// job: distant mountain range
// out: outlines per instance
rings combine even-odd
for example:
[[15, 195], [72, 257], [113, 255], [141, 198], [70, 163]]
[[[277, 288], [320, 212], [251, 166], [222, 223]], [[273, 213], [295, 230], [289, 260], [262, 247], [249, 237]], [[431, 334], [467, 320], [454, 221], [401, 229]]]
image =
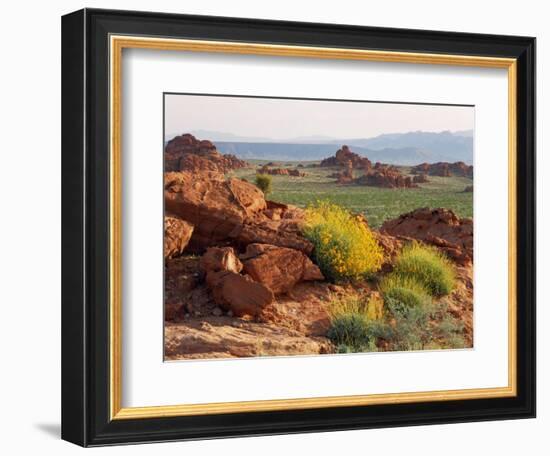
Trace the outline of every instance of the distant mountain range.
[[[368, 158], [374, 162], [379, 161], [385, 163], [403, 165], [414, 165], [425, 162], [432, 163], [443, 161], [450, 162], [462, 161], [468, 164], [473, 164], [473, 131], [469, 130], [453, 132], [445, 131], [436, 133], [419, 131], [402, 133], [385, 134], [370, 138], [333, 138], [321, 136], [293, 138], [286, 140], [275, 140], [267, 138], [244, 137], [218, 132], [196, 130], [191, 132], [198, 138], [211, 140], [220, 152], [233, 154], [242, 159], [259, 159], [279, 161], [317, 161], [333, 155], [344, 144], [348, 145], [352, 151]], [[166, 135], [168, 140], [175, 135]]]

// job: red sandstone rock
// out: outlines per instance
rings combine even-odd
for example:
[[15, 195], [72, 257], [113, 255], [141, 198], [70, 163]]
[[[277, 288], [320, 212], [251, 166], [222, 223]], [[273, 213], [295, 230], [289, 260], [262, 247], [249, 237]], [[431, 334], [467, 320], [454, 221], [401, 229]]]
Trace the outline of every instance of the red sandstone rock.
[[174, 257], [180, 255], [184, 250], [188, 244], [193, 232], [193, 226], [189, 223], [179, 218], [167, 214], [164, 218], [164, 257], [165, 259]]
[[351, 167], [355, 169], [362, 169], [367, 170], [371, 168], [371, 162], [365, 157], [363, 157], [351, 151], [347, 145], [343, 145], [341, 149], [336, 152], [335, 156], [327, 158], [321, 161], [320, 166], [325, 167], [346, 166], [347, 162], [351, 162]]
[[242, 316], [246, 315], [255, 316], [259, 315], [263, 308], [274, 301], [274, 294], [268, 287], [254, 280], [248, 276], [229, 271], [208, 272], [207, 281], [211, 289], [214, 300], [219, 306], [227, 310], [231, 310], [235, 316]]
[[164, 289], [165, 289], [164, 298], [165, 320], [182, 320], [186, 305], [190, 300], [195, 300], [201, 296], [193, 292], [198, 285], [199, 277], [198, 260], [196, 257], [183, 256], [165, 260]]
[[348, 184], [354, 182], [353, 165], [352, 161], [347, 161], [345, 164], [345, 168], [337, 174], [336, 179], [337, 177], [337, 183], [340, 184]]
[[263, 193], [255, 186], [238, 179], [216, 179], [200, 173], [181, 172], [177, 173], [165, 173], [165, 206], [167, 210], [192, 224], [195, 227], [190, 246], [195, 250], [202, 250], [209, 246], [222, 244], [235, 235], [239, 234], [245, 221], [249, 218], [265, 209], [266, 205]]
[[229, 271], [237, 273], [242, 272], [243, 265], [231, 247], [209, 247], [200, 260], [200, 268], [203, 273], [207, 274], [210, 272]]
[[324, 277], [318, 267], [305, 255], [301, 252], [290, 248], [279, 247], [272, 245], [254, 243], [247, 246], [246, 252], [240, 257], [244, 265], [244, 272], [257, 281], [265, 285], [269, 288], [276, 294], [286, 293], [292, 289], [298, 282], [303, 281], [324, 280]]
[[308, 255], [312, 253], [313, 247], [312, 243], [305, 239], [301, 235], [294, 225], [296, 223], [291, 219], [271, 220], [267, 219], [257, 224], [252, 223], [243, 225], [242, 229], [238, 235], [234, 238], [239, 245], [244, 246], [254, 243], [259, 243], [270, 244], [282, 247], [286, 247], [298, 250]]
[[416, 174], [425, 174], [435, 176], [445, 177], [456, 176], [473, 178], [473, 166], [467, 165], [463, 162], [447, 163], [449, 162], [440, 162], [432, 164], [424, 163], [411, 168], [411, 173]]
[[239, 179], [222, 180], [216, 175], [209, 175], [204, 173], [174, 172], [165, 174], [165, 205], [168, 210], [193, 225], [194, 230], [188, 249], [194, 252], [202, 252], [208, 247], [214, 246], [233, 245], [244, 248], [251, 243], [264, 243], [297, 249], [309, 255], [314, 246], [300, 234], [305, 212], [297, 207], [265, 201], [263, 193], [255, 186]]
[[425, 183], [429, 182], [429, 181], [425, 173], [421, 173], [414, 176], [413, 177], [413, 183]]
[[174, 138], [168, 142], [165, 148], [165, 171], [180, 171], [184, 170], [193, 171], [215, 171], [225, 173], [231, 170], [246, 167], [247, 163], [230, 154], [223, 155], [218, 152], [214, 144], [209, 141], [205, 140], [200, 141], [190, 134], [184, 134]]
[[387, 188], [418, 188], [417, 184], [413, 182], [412, 178], [408, 176], [404, 176], [396, 167], [377, 163], [373, 169], [369, 171], [364, 175], [354, 180], [354, 183], [361, 185], [373, 186]]
[[281, 175], [284, 175], [298, 177], [305, 177], [307, 173], [302, 172], [297, 169], [287, 168], [269, 168], [269, 164], [263, 166], [257, 170], [257, 174]]
[[473, 219], [457, 217], [451, 210], [441, 208], [432, 210], [427, 208], [421, 208], [388, 221], [383, 224], [380, 231], [383, 233], [408, 239], [417, 239], [436, 246], [445, 252], [450, 257], [461, 265], [469, 265], [473, 260]]

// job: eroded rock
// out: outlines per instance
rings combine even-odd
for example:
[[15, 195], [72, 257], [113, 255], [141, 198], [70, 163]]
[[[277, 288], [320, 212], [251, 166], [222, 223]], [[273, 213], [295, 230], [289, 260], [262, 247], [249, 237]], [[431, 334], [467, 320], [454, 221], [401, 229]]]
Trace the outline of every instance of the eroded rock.
[[214, 144], [207, 140], [199, 140], [190, 134], [184, 134], [171, 139], [165, 147], [165, 171], [213, 171], [223, 173], [236, 169], [247, 167], [247, 163], [230, 154], [223, 155], [218, 152]]
[[361, 156], [351, 151], [347, 145], [343, 145], [342, 148], [337, 151], [334, 156], [325, 159], [321, 161], [320, 166], [324, 167], [347, 166], [347, 163], [350, 162], [352, 168], [357, 169], [362, 169], [367, 170], [371, 168], [371, 163], [369, 159]]
[[444, 177], [456, 176], [473, 178], [473, 165], [467, 165], [463, 162], [459, 161], [454, 163], [444, 162], [439, 162], [430, 164], [428, 163], [423, 163], [411, 168], [411, 174], [421, 174]]
[[297, 250], [265, 244], [254, 243], [247, 246], [246, 252], [240, 257], [244, 266], [243, 271], [255, 280], [265, 285], [276, 294], [286, 293], [294, 288], [297, 283], [301, 281], [305, 281], [324, 280], [324, 276], [316, 265], [305, 255], [301, 252]]
[[243, 275], [230, 271], [219, 271], [217, 272], [209, 272], [206, 279], [207, 283], [211, 290], [215, 302], [221, 307], [226, 310], [231, 310], [233, 315], [241, 317], [246, 315], [254, 317], [260, 314], [263, 308], [274, 301], [274, 294], [270, 289], [261, 283], [255, 281], [247, 275]]
[[402, 215], [395, 219], [384, 222], [380, 230], [383, 233], [408, 239], [417, 239], [436, 246], [442, 250], [451, 258], [461, 265], [469, 265], [473, 260], [473, 221], [469, 218], [459, 218], [452, 210], [441, 208], [436, 209], [422, 208]]
[[188, 244], [193, 232], [193, 226], [184, 220], [167, 214], [164, 218], [164, 258], [172, 258], [179, 255], [184, 251]]
[[210, 272], [229, 271], [237, 273], [241, 272], [243, 268], [243, 265], [231, 247], [209, 247], [200, 260], [200, 268], [203, 273], [207, 274]]
[[190, 242], [194, 250], [203, 250], [209, 246], [222, 244], [229, 239], [238, 235], [243, 225], [249, 218], [265, 209], [266, 205], [263, 193], [255, 186], [239, 179], [219, 179], [215, 176], [186, 172], [171, 172], [165, 174], [165, 188], [164, 193], [166, 209], [192, 224], [195, 228]]

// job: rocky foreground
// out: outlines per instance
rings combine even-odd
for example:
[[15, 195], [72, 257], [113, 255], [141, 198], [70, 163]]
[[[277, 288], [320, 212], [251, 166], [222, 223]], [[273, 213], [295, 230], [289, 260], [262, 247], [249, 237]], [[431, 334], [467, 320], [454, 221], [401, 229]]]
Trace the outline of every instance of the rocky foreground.
[[[254, 185], [239, 179], [224, 177], [227, 167], [242, 165], [223, 159], [218, 168], [203, 164], [193, 169], [182, 168], [182, 160], [187, 154], [180, 153], [178, 165], [166, 167], [178, 170], [165, 173], [164, 192], [166, 213], [165, 220], [165, 357], [169, 360], [186, 359], [333, 353], [335, 348], [326, 336], [329, 325], [328, 307], [334, 297], [355, 296], [367, 297], [378, 292], [374, 283], [369, 282], [341, 285], [329, 283], [311, 259], [313, 245], [301, 235], [305, 213], [299, 208], [265, 200], [263, 193]], [[392, 270], [392, 260], [407, 240], [417, 239], [444, 250], [455, 263], [458, 283], [454, 291], [446, 298], [449, 312], [463, 323], [467, 344], [472, 345], [473, 286], [472, 278], [473, 238], [471, 219], [460, 219], [447, 209], [420, 209], [387, 222], [375, 234], [386, 255], [385, 272]], [[185, 158], [186, 167], [194, 158]], [[211, 154], [212, 150], [206, 147], [204, 154]]]

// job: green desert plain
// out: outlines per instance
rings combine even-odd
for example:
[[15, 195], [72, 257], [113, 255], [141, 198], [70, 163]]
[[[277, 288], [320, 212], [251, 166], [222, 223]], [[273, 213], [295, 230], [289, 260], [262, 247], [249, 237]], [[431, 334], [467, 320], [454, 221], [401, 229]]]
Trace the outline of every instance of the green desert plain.
[[[320, 200], [334, 203], [344, 207], [355, 213], [362, 213], [367, 219], [370, 226], [378, 229], [383, 222], [421, 207], [437, 208], [441, 207], [450, 209], [460, 217], [473, 217], [473, 193], [463, 191], [472, 184], [472, 178], [452, 176], [448, 177], [429, 176], [429, 182], [418, 184], [419, 188], [383, 188], [371, 186], [339, 184], [331, 175], [341, 170], [341, 167], [319, 167], [319, 161], [297, 162], [284, 161], [277, 163], [275, 167], [297, 169], [307, 174], [303, 177], [283, 175], [272, 175], [272, 191], [269, 195], [269, 199], [282, 203], [295, 205], [303, 208], [310, 204]], [[243, 168], [232, 171], [233, 176], [254, 182], [256, 175], [256, 168]], [[269, 160], [248, 160], [249, 163], [259, 167], [273, 162]], [[405, 175], [409, 175], [410, 167], [404, 166], [396, 166]], [[357, 177], [362, 174], [358, 171]]]

